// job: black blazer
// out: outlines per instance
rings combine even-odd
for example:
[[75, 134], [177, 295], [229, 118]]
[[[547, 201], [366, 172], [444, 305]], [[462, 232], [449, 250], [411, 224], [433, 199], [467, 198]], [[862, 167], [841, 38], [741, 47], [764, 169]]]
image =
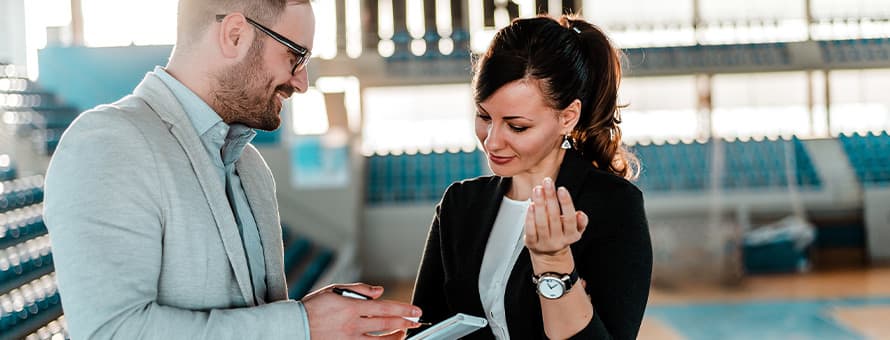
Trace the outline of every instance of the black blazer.
[[[648, 298], [652, 268], [652, 248], [640, 190], [625, 179], [596, 169], [575, 151], [567, 151], [555, 183], [567, 188], [577, 209], [589, 215], [589, 223], [581, 239], [571, 246], [578, 273], [587, 283], [586, 291], [591, 298], [595, 313], [591, 322], [571, 339], [633, 339], [637, 336]], [[417, 279], [412, 303], [424, 310], [422, 320], [435, 323], [460, 312], [484, 318], [478, 285], [479, 275], [485, 248], [502, 200], [510, 187], [511, 178], [491, 176], [457, 182], [450, 186], [437, 206], [428, 237]], [[546, 339], [539, 299], [532, 281], [533, 273], [528, 250], [523, 248], [510, 275], [505, 292], [506, 321], [511, 339]], [[470, 334], [464, 339], [495, 339], [489, 327]], [[422, 328], [409, 332], [418, 333]]]

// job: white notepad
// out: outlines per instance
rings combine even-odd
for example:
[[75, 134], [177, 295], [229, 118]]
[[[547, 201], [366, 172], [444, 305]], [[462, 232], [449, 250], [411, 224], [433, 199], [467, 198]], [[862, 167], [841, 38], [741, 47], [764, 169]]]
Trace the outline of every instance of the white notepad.
[[415, 335], [407, 340], [454, 340], [474, 332], [483, 327], [487, 326], [487, 319], [468, 315], [462, 313], [458, 313], [451, 317], [430, 327], [422, 332]]

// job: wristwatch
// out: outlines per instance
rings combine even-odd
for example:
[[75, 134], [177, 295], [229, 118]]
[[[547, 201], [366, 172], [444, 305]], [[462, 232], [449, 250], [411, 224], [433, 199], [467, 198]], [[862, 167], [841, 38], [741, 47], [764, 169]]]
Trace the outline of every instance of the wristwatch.
[[547, 272], [544, 273], [539, 276], [533, 274], [532, 281], [536, 286], [537, 293], [541, 296], [547, 299], [558, 299], [565, 295], [574, 285], [578, 281], [579, 276], [575, 268], [571, 273], [567, 274], [563, 273]]

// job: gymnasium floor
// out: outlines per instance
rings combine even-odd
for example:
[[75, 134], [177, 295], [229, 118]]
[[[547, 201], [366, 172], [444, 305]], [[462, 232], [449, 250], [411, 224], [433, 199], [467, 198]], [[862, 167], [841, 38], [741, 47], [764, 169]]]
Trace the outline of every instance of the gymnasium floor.
[[[639, 339], [677, 340], [744, 339], [890, 339], [890, 267], [868, 269], [747, 277], [741, 286], [729, 289], [711, 286], [683, 286], [669, 290], [653, 288]], [[385, 285], [390, 291], [386, 298], [410, 301], [411, 282]]]

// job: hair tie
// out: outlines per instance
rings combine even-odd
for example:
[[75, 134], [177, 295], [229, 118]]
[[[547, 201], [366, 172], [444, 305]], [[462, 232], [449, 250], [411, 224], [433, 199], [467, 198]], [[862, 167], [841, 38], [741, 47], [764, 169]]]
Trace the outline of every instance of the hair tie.
[[581, 32], [581, 30], [576, 27], [572, 27], [573, 30], [578, 34], [582, 33]]

